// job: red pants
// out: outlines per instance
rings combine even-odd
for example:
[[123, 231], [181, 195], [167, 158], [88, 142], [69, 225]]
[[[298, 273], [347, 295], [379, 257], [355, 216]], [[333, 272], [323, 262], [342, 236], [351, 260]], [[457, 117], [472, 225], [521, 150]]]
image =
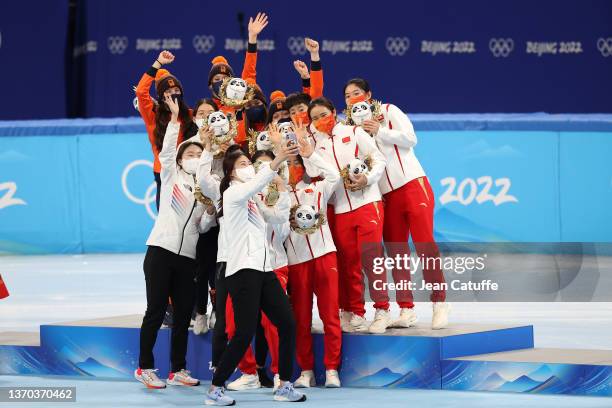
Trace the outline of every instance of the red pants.
[[[439, 252], [433, 234], [433, 219], [435, 200], [433, 191], [426, 176], [411, 181], [400, 188], [384, 195], [385, 210], [386, 214], [383, 233], [385, 243], [394, 243], [387, 246], [387, 257], [394, 257], [398, 254], [402, 255], [411, 255], [407, 237], [411, 236], [419, 257], [439, 257]], [[435, 262], [430, 262], [431, 268], [423, 267], [423, 276], [425, 281], [429, 283], [441, 283], [445, 281], [442, 271]], [[398, 305], [403, 308], [414, 308], [412, 293], [410, 290], [396, 292]], [[410, 271], [393, 269], [392, 274], [395, 283], [411, 279]], [[441, 302], [445, 300], [446, 295], [445, 291], [433, 291], [430, 298], [434, 302]]]
[[9, 296], [9, 294], [8, 290], [5, 285], [1, 275], [0, 276], [0, 300]]
[[327, 369], [337, 370], [340, 363], [340, 359], [342, 335], [340, 326], [338, 296], [338, 272], [336, 262], [336, 253], [332, 252], [315, 259], [289, 267], [290, 297], [296, 321], [296, 355], [298, 364], [302, 370], [314, 370], [314, 360], [311, 329], [312, 320], [313, 294], [317, 295], [317, 306], [324, 328], [324, 364]]
[[373, 275], [372, 266], [374, 257], [383, 257], [382, 237], [384, 214], [381, 202], [367, 204], [351, 212], [334, 215], [335, 233], [334, 242], [337, 248], [337, 256], [339, 271], [340, 307], [344, 310], [363, 316], [365, 312], [364, 284], [363, 277], [364, 271], [370, 285], [370, 295], [374, 303], [374, 308], [387, 310], [389, 306], [389, 300], [387, 291], [376, 291], [371, 283], [382, 275]]
[[[271, 361], [270, 369], [274, 374], [278, 373], [279, 342], [277, 329], [270, 321], [263, 312], [261, 322], [264, 329], [264, 334], [267, 340]], [[239, 370], [244, 374], [256, 374], [257, 370], [256, 359], [250, 346], [245, 353], [238, 366]], [[232, 338], [235, 332], [235, 326], [233, 308], [229, 294], [226, 304], [226, 331], [229, 339]], [[274, 271], [282, 287], [286, 290], [289, 272], [287, 266], [285, 266]]]

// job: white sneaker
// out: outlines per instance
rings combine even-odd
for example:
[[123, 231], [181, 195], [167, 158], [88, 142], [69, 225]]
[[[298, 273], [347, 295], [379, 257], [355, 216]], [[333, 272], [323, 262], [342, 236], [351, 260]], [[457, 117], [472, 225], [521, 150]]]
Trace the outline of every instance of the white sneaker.
[[390, 312], [386, 310], [382, 309], [376, 309], [375, 317], [369, 328], [369, 332], [375, 334], [381, 334], [385, 332], [387, 328], [392, 324]]
[[235, 400], [225, 395], [225, 391], [223, 387], [219, 387], [211, 386], [206, 395], [205, 401], [205, 405], [214, 406], [231, 406], [235, 405]]
[[418, 320], [418, 318], [413, 308], [401, 308], [399, 318], [393, 322], [392, 327], [408, 328], [414, 325]]
[[190, 376], [190, 371], [183, 369], [178, 372], [170, 373], [168, 378], [166, 382], [168, 385], [187, 386], [196, 386], [200, 384], [200, 381]]
[[450, 310], [450, 305], [445, 302], [433, 302], [432, 329], [435, 330], [446, 328], [448, 325], [448, 317]]
[[166, 388], [166, 384], [158, 378], [157, 373], [158, 369], [143, 369], [137, 368], [134, 373], [134, 377], [148, 388], [157, 389], [161, 389]]
[[196, 314], [196, 317], [193, 329], [193, 333], [196, 335], [199, 335], [207, 333], [209, 329], [208, 320], [208, 316], [205, 314]]
[[231, 391], [237, 391], [255, 389], [262, 388], [257, 374], [244, 374], [236, 380], [232, 382], [227, 385], [227, 389]]
[[325, 387], [328, 388], [340, 388], [341, 384], [337, 370], [326, 370], [326, 376]]
[[213, 311], [212, 310], [210, 317], [209, 322], [208, 320], [209, 325], [209, 329], [214, 329], [214, 327], [216, 323], [216, 313]]
[[306, 370], [302, 371], [300, 376], [294, 383], [294, 387], [299, 388], [308, 388], [316, 386], [316, 382], [314, 376], [314, 372], [311, 370]]
[[351, 319], [349, 323], [350, 328], [350, 332], [367, 332], [369, 328], [369, 326], [368, 322], [365, 318], [365, 317], [357, 315], [352, 313], [352, 315]]
[[294, 389], [294, 385], [290, 382], [285, 382], [285, 384], [280, 387], [274, 394], [273, 398], [275, 401], [286, 402], [303, 402], [307, 399], [306, 395]]
[[274, 376], [273, 383], [274, 381], [273, 392], [276, 392], [280, 387], [280, 379], [279, 374], [275, 374]]
[[347, 311], [342, 311], [341, 314], [340, 320], [341, 328], [342, 332], [347, 332], [347, 333], [351, 332], [351, 327], [350, 322], [352, 317], [352, 313]]

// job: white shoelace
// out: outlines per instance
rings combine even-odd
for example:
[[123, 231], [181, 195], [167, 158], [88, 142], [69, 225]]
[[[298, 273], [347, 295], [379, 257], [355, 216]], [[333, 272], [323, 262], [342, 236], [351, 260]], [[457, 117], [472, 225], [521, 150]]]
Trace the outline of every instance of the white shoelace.
[[149, 369], [147, 370], [143, 370], [141, 371], [146, 380], [150, 382], [159, 381], [160, 381], [156, 374], [156, 371], [157, 373], [158, 369]]

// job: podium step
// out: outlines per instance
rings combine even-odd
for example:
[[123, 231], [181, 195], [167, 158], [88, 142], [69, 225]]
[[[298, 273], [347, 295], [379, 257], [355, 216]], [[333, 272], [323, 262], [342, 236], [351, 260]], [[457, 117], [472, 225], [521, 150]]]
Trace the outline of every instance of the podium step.
[[603, 396], [612, 396], [612, 350], [560, 349], [533, 348], [535, 349], [500, 352], [449, 359], [442, 362], [442, 389], [462, 390], [551, 394], [561, 394]]

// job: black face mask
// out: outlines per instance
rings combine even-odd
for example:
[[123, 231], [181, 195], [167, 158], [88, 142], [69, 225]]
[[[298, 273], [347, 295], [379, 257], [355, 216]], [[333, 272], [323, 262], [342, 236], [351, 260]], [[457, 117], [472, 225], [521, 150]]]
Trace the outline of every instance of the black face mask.
[[212, 95], [218, 98], [219, 96], [220, 88], [223, 82], [224, 81], [215, 81], [217, 82], [213, 82], [210, 87]]
[[256, 123], [265, 122], [266, 118], [266, 113], [265, 108], [262, 104], [258, 106], [254, 106], [247, 109], [245, 109], [245, 111], [247, 118], [250, 123]]
[[171, 97], [175, 103], [179, 104], [180, 105], [183, 99], [183, 98], [182, 94], [172, 94]]

